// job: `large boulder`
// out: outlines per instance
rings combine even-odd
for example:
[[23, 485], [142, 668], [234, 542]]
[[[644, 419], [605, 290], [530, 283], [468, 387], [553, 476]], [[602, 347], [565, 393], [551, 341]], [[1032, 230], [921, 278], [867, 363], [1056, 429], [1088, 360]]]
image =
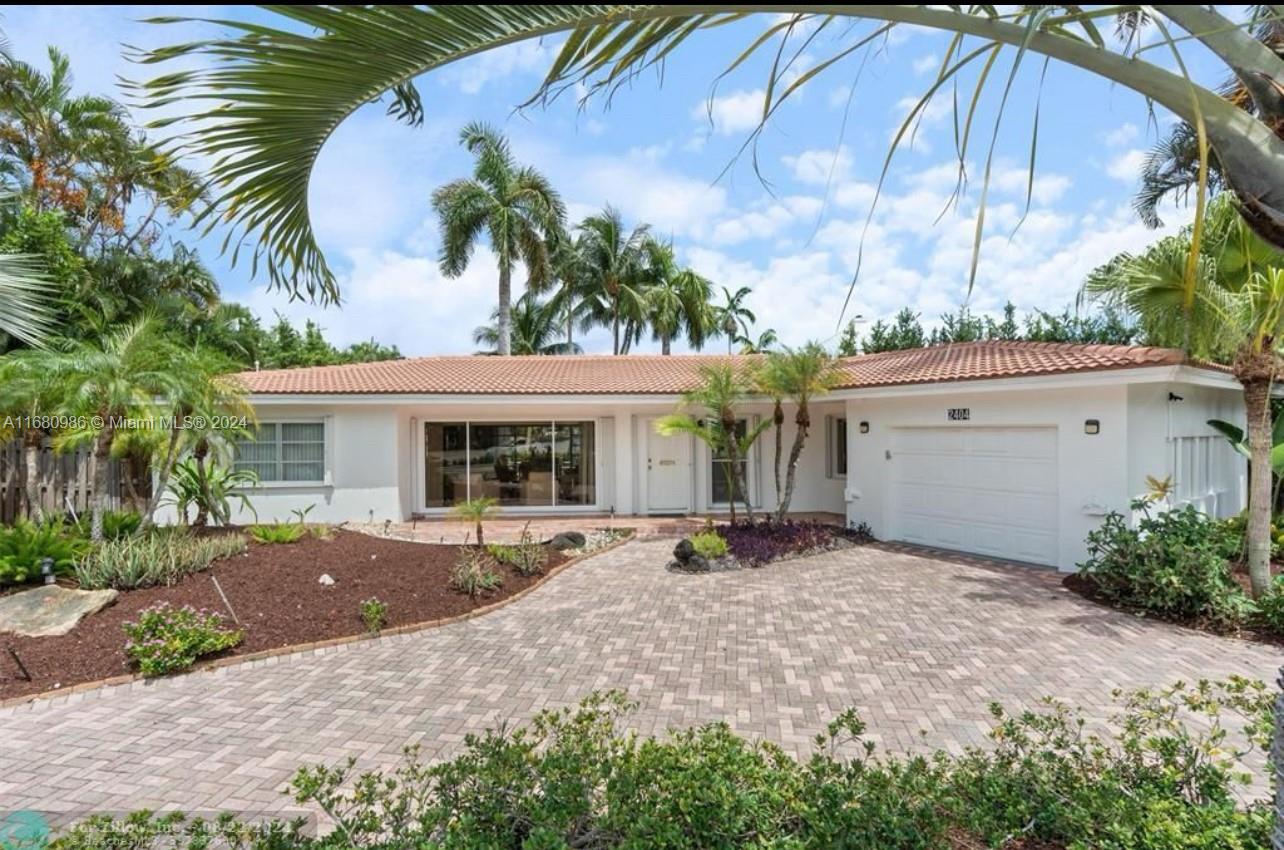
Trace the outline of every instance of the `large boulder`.
[[11, 632], [22, 636], [39, 637], [64, 635], [71, 631], [81, 619], [102, 609], [116, 600], [118, 592], [112, 589], [92, 591], [65, 588], [58, 585], [45, 585], [40, 587], [22, 591], [0, 598], [0, 632]]
[[675, 547], [673, 551], [674, 556], [679, 564], [686, 564], [691, 558], [696, 556], [695, 550], [694, 546], [689, 538], [683, 538]]
[[576, 531], [565, 531], [557, 534], [550, 539], [547, 545], [552, 549], [559, 551], [581, 548], [586, 544], [587, 540], [585, 535]]

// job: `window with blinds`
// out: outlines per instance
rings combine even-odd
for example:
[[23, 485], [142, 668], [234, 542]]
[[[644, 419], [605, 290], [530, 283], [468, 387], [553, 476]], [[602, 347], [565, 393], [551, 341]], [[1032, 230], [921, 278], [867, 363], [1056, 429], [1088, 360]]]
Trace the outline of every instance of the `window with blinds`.
[[235, 469], [252, 471], [263, 482], [319, 483], [325, 480], [325, 423], [319, 422], [261, 422], [248, 438], [238, 441], [235, 448]]

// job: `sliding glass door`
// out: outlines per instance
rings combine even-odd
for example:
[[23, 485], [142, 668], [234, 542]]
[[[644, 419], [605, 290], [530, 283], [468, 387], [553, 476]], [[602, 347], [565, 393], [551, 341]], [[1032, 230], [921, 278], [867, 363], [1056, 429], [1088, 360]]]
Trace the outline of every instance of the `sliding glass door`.
[[548, 508], [560, 506], [593, 506], [596, 502], [594, 422], [589, 421], [559, 422], [551, 421], [425, 423], [425, 508], [446, 508], [470, 498], [491, 497], [504, 507]]

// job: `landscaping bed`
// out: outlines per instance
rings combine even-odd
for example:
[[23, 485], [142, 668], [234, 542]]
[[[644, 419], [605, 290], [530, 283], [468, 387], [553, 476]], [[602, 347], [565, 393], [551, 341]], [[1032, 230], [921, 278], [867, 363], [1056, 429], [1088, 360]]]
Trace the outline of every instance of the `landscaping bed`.
[[779, 523], [765, 522], [710, 525], [700, 532], [683, 539], [674, 549], [674, 559], [669, 565], [669, 569], [680, 572], [720, 572], [749, 568], [758, 568], [772, 563], [872, 542], [873, 538], [866, 529], [852, 529], [811, 521], [788, 521]]
[[[569, 559], [570, 554], [548, 550], [541, 575], [524, 576], [508, 565], [494, 562], [492, 569], [503, 580], [499, 586], [472, 597], [449, 586], [460, 555], [459, 546], [409, 542], [340, 530], [327, 537], [307, 535], [293, 543], [265, 545], [251, 541], [244, 553], [215, 561], [209, 569], [184, 576], [173, 585], [122, 591], [114, 604], [82, 620], [67, 635], [31, 638], [0, 632], [0, 701], [130, 673], [132, 669], [126, 656], [124, 625], [158, 602], [216, 612], [234, 626], [211, 577], [216, 578], [241, 623], [245, 639], [220, 655], [242, 655], [366, 633], [361, 613], [361, 603], [375, 597], [386, 605], [385, 629], [456, 617], [506, 599], [539, 583], [551, 570]], [[6, 648], [15, 651], [32, 678], [27, 682]], [[323, 573], [335, 580], [331, 586], [319, 583]]]

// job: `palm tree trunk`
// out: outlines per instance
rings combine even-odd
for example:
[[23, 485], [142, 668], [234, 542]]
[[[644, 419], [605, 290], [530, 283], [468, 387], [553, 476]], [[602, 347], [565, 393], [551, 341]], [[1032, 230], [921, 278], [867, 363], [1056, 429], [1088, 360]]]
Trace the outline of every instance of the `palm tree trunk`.
[[24, 481], [25, 493], [28, 505], [28, 516], [32, 521], [41, 522], [44, 518], [41, 494], [39, 470], [39, 464], [43, 439], [43, 432], [36, 429], [28, 429], [24, 434], [24, 455], [25, 477]]
[[618, 295], [613, 302], [613, 355], [620, 355], [620, 313]]
[[734, 507], [737, 496], [742, 495], [744, 503], [746, 519], [751, 525], [754, 521], [753, 508], [744, 477], [743, 471], [740, 466], [738, 434], [734, 417], [729, 419], [724, 417], [722, 423], [728, 464], [730, 469], [731, 485], [730, 500], [732, 507], [734, 525]]
[[1271, 522], [1272, 478], [1270, 460], [1272, 448], [1272, 425], [1270, 413], [1270, 380], [1246, 380], [1243, 385], [1250, 456], [1250, 482], [1248, 520], [1246, 532], [1248, 563], [1252, 595], [1259, 599], [1270, 587]]
[[775, 444], [774, 449], [774, 483], [778, 509], [782, 498], [782, 492], [781, 465], [783, 449], [782, 427], [784, 420], [783, 406], [780, 399], [776, 399], [774, 403], [773, 416]]
[[94, 460], [92, 504], [90, 540], [100, 543], [103, 539], [103, 520], [108, 498], [108, 478], [111, 448], [114, 436], [114, 429], [108, 420], [94, 441]]
[[200, 529], [205, 527], [208, 522], [209, 506], [210, 502], [208, 481], [205, 462], [208, 455], [208, 442], [202, 438], [193, 449], [192, 457], [195, 462], [198, 486], [197, 514], [191, 527]]
[[[139, 527], [139, 534], [146, 532], [154, 523], [154, 515], [168, 487], [168, 483], [178, 456], [177, 446], [180, 433], [180, 428], [174, 427], [171, 431], [168, 446], [158, 469], [153, 491], [147, 502]], [[186, 516], [181, 517], [185, 525]]]
[[726, 479], [729, 493], [730, 523], [733, 527], [736, 523], [736, 480], [729, 462], [723, 465], [724, 476]]
[[502, 264], [499, 271], [498, 314], [498, 327], [499, 337], [497, 346], [499, 355], [506, 356], [511, 354], [511, 269], [506, 265]]
[[789, 509], [796, 483], [797, 466], [810, 425], [809, 409], [806, 400], [802, 399], [799, 403], [796, 421], [797, 430], [790, 452], [786, 476], [784, 496], [779, 502], [776, 517], [777, 521], [783, 521]]
[[670, 339], [667, 334], [663, 334], [661, 338], [662, 344], [662, 355], [667, 356], [671, 355], [671, 350]]

